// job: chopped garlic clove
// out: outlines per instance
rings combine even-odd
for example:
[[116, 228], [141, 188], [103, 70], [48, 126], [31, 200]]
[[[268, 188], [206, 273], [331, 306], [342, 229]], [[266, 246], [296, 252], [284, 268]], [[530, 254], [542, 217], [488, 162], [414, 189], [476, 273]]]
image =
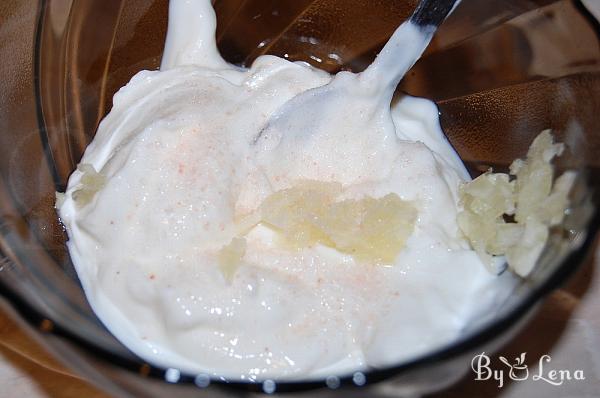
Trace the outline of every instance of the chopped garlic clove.
[[509, 181], [509, 175], [498, 173], [496, 174], [487, 172], [481, 175], [468, 184], [462, 186], [461, 190], [463, 197], [463, 203], [464, 207], [475, 213], [487, 218], [494, 219], [504, 214], [513, 214], [515, 210], [514, 183]]
[[529, 148], [526, 160], [518, 162], [519, 166], [511, 166], [511, 172], [515, 170], [516, 182], [516, 191], [518, 206], [515, 217], [517, 222], [525, 222], [529, 216], [533, 215], [540, 206], [540, 205], [550, 194], [552, 189], [553, 175], [553, 168], [550, 162], [557, 155], [562, 153], [564, 146], [561, 144], [554, 144], [552, 136], [548, 130], [539, 134]]
[[400, 199], [396, 194], [389, 194], [379, 199], [367, 197], [360, 200], [348, 200], [332, 204], [323, 221], [323, 229], [333, 243], [333, 247], [342, 252], [350, 254], [360, 261], [383, 263], [393, 263], [396, 257], [405, 245], [407, 239], [412, 234], [417, 216], [417, 212], [413, 205]]
[[468, 210], [464, 210], [458, 214], [457, 219], [458, 225], [461, 230], [469, 240], [473, 248], [479, 248], [485, 252], [488, 243], [494, 239], [496, 232], [496, 219], [488, 219]]
[[247, 246], [246, 239], [237, 237], [234, 237], [230, 243], [224, 246], [219, 250], [217, 259], [220, 270], [223, 276], [228, 283], [231, 283], [236, 272], [240, 265], [245, 254]]
[[530, 274], [543, 250], [549, 235], [549, 230], [547, 226], [540, 222], [534, 219], [530, 219], [525, 224], [523, 233], [517, 244], [507, 249], [506, 254], [506, 258], [510, 268], [518, 275], [524, 277]]
[[340, 184], [311, 181], [304, 181], [295, 187], [276, 192], [265, 199], [259, 210], [261, 222], [279, 232], [290, 246], [297, 248], [320, 244], [351, 255], [358, 260], [367, 262], [392, 263], [412, 233], [417, 216], [417, 211], [411, 203], [402, 200], [395, 194], [389, 194], [379, 199], [368, 197], [358, 200], [347, 200], [336, 202], [336, 198], [341, 194], [342, 188]]
[[289, 244], [295, 247], [309, 246], [318, 242], [328, 241], [327, 237], [316, 224], [317, 220], [323, 217], [327, 204], [332, 202], [341, 193], [341, 184], [312, 181], [302, 181], [298, 186], [275, 192], [265, 199], [259, 209], [262, 222], [274, 228], [284, 235]]
[[516, 246], [523, 237], [525, 226], [515, 223], [503, 223], [495, 224], [495, 236], [493, 240], [488, 243], [487, 250], [490, 254], [497, 255], [504, 255], [510, 247]]
[[576, 179], [576, 173], [571, 171], [567, 171], [557, 178], [553, 185], [552, 192], [549, 196], [545, 198], [542, 204], [536, 209], [535, 216], [537, 219], [551, 226], [554, 226], [560, 224], [564, 218], [565, 210], [568, 205], [568, 195]]
[[103, 175], [97, 172], [91, 164], [79, 164], [77, 168], [82, 174], [80, 181], [79, 188], [72, 193], [72, 197], [76, 205], [81, 208], [91, 202], [98, 191], [102, 189], [106, 183], [106, 177]]
[[[525, 160], [517, 159], [510, 165], [510, 173], [516, 177], [512, 182], [508, 174], [487, 172], [461, 187], [460, 193], [463, 209], [457, 216], [458, 225], [487, 267], [490, 262], [490, 255], [499, 256], [505, 255], [510, 268], [519, 275], [526, 276], [531, 272], [546, 243], [549, 228], [562, 222], [568, 202], [568, 195], [575, 181], [576, 173], [567, 171], [553, 182], [553, 168], [550, 163], [554, 157], [561, 154], [564, 149], [564, 144], [554, 144], [552, 136], [549, 131], [543, 131], [533, 142], [529, 149]], [[514, 215], [515, 222], [505, 222], [503, 215]]]

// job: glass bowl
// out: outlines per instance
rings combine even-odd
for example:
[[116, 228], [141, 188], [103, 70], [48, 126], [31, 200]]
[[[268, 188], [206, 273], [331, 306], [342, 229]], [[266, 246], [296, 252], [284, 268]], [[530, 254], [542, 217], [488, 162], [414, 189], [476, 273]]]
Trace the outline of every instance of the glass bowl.
[[[62, 190], [103, 116], [110, 110], [112, 94], [140, 70], [158, 68], [167, 27], [167, 0], [116, 0], [111, 2], [62, 0], [18, 1], [2, 1], [0, 111], [0, 303], [25, 323], [56, 356], [99, 387], [116, 396], [162, 396], [166, 394], [220, 396], [232, 393], [310, 391], [311, 397], [342, 391], [346, 394], [385, 396], [414, 396], [442, 389], [463, 376], [474, 353], [496, 350], [526, 322], [528, 313], [581, 264], [599, 227], [594, 195], [600, 175], [600, 134], [596, 117], [600, 114], [600, 26], [580, 2], [567, 0], [465, 0], [440, 30], [427, 52], [403, 80], [400, 90], [437, 101], [444, 131], [474, 176], [491, 167], [504, 171], [513, 159], [524, 155], [532, 139], [543, 129], [552, 128], [557, 139], [569, 147], [556, 167], [580, 171], [564, 226], [553, 233], [534, 273], [521, 280], [497, 309], [471, 324], [459, 341], [392, 367], [308, 381], [241, 383], [153, 367], [131, 353], [104, 328], [87, 303], [65, 247], [66, 236], [53, 209], [55, 191]], [[360, 71], [369, 63], [395, 28], [413, 11], [416, 0], [373, 1], [365, 0], [217, 0], [214, 5], [218, 15], [217, 35], [221, 52], [228, 61], [245, 66], [265, 52], [310, 63], [331, 72], [346, 70]]]

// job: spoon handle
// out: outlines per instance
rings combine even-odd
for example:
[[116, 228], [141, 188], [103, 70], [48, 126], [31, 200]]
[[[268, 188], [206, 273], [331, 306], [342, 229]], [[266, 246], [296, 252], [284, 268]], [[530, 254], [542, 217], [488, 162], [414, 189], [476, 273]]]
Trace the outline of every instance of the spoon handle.
[[419, 4], [412, 16], [396, 29], [394, 33], [372, 64], [360, 74], [361, 81], [366, 85], [380, 89], [384, 93], [385, 101], [391, 100], [396, 87], [406, 73], [420, 57], [425, 50], [437, 29], [460, 0], [420, 0]]
[[421, 0], [417, 8], [410, 19], [415, 24], [422, 27], [429, 26], [434, 26], [436, 27], [440, 25], [451, 11], [458, 0]]

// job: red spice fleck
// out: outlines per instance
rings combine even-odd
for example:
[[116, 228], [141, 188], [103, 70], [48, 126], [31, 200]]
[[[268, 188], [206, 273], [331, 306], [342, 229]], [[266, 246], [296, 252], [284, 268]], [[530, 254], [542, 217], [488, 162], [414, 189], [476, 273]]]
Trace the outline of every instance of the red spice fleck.
[[155, 279], [155, 275], [154, 274], [150, 274], [149, 279], [154, 280]]
[[111, 225], [114, 225], [114, 221], [112, 219], [110, 222]]
[[183, 163], [179, 163], [178, 166], [178, 172], [179, 174], [183, 174], [185, 170], [185, 165]]

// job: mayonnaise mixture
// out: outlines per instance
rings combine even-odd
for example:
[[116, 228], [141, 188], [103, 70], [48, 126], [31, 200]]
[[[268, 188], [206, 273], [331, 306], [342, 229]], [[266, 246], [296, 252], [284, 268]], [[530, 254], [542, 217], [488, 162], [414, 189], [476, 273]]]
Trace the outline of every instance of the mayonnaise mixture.
[[[70, 253], [90, 304], [110, 331], [136, 354], [153, 364], [234, 379], [311, 378], [394, 364], [439, 347], [457, 338], [468, 320], [487, 305], [483, 297], [495, 277], [488, 273], [457, 227], [458, 185], [470, 177], [441, 131], [436, 107], [431, 101], [404, 96], [388, 106], [397, 81], [382, 88], [390, 95], [384, 102], [376, 91], [347, 92], [346, 107], [327, 106], [321, 115], [305, 114], [311, 132], [292, 124], [288, 130], [261, 135], [270, 120], [286, 102], [305, 91], [333, 82], [350, 87], [357, 78], [368, 82], [368, 76], [343, 73], [335, 77], [307, 65], [263, 55], [248, 70], [229, 65], [220, 57], [215, 42], [215, 16], [209, 0], [171, 0], [168, 37], [160, 71], [141, 71], [115, 95], [112, 111], [102, 122], [78, 169], [70, 178], [66, 194], [56, 204], [68, 232]], [[320, 244], [295, 249], [281, 244], [275, 230], [259, 222], [244, 233], [245, 249], [233, 277], [227, 279], [218, 265], [220, 250], [231, 241], [236, 220], [256, 210], [268, 196], [306, 180], [342, 183], [341, 199], [379, 198], [392, 193], [417, 208], [415, 227], [392, 265], [359, 261], [351, 255]], [[347, 122], [360, 118], [360, 125]]]

